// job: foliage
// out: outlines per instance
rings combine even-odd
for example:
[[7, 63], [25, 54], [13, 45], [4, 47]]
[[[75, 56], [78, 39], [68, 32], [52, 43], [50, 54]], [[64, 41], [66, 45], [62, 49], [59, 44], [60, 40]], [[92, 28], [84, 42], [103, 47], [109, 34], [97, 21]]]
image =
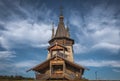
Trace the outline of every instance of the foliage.
[[3, 79], [12, 80], [26, 80], [24, 79], [29, 80], [33, 80], [33, 78], [20, 76], [20, 75], [15, 76], [11, 75], [12, 76], [8, 76], [4, 75], [6, 76], [0, 75], [0, 81]]

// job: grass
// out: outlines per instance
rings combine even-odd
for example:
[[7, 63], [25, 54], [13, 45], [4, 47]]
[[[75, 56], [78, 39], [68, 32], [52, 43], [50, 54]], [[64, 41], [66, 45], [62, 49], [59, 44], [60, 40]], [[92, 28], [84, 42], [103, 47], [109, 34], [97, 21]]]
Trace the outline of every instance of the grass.
[[36, 81], [34, 80], [14, 80], [4, 79], [0, 79], [0, 81]]

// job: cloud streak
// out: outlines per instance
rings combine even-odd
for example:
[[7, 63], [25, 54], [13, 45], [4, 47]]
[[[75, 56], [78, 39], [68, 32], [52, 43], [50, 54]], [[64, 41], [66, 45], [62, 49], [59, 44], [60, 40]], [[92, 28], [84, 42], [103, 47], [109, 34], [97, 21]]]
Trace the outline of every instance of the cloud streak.
[[[79, 49], [86, 48], [86, 50], [83, 50], [89, 52], [87, 51], [91, 50], [90, 48], [95, 48], [95, 46], [98, 50], [99, 49], [103, 48], [108, 50], [109, 48], [109, 51], [118, 53], [118, 52], [120, 48], [120, 37], [119, 35], [120, 31], [120, 27], [119, 29], [120, 21], [119, 23], [120, 19], [119, 20], [120, 16], [120, 15], [116, 15], [117, 12], [118, 14], [120, 9], [118, 9], [116, 10], [115, 8], [110, 6], [110, 5], [104, 4], [102, 4], [98, 5], [90, 9], [89, 13], [87, 13], [83, 14], [82, 12], [74, 11], [73, 9], [72, 13], [71, 11], [72, 15], [70, 18], [71, 22], [70, 20], [71, 25], [76, 27], [77, 28], [76, 32], [77, 30], [76, 34], [75, 34], [78, 40], [78, 42], [77, 42], [80, 46], [79, 45]], [[81, 53], [81, 51], [77, 52], [75, 53]], [[96, 50], [97, 49], [93, 49], [92, 50]]]
[[113, 69], [114, 72], [116, 72], [120, 73], [120, 69]]
[[11, 58], [16, 57], [14, 52], [10, 51], [0, 51], [0, 60], [3, 59], [7, 59]]
[[[1, 35], [0, 34], [1, 42], [0, 40], [1, 45], [7, 49], [9, 48], [13, 48], [17, 46], [24, 45], [29, 45], [30, 43], [30, 46], [42, 47], [47, 45], [47, 41], [50, 39], [51, 33], [51, 21], [56, 18], [56, 15], [52, 13], [52, 10], [48, 9], [46, 5], [44, 4], [42, 4], [39, 8], [37, 3], [36, 1], [33, 5], [35, 6], [31, 6], [25, 2], [19, 1], [18, 2], [16, 1], [10, 4], [7, 4], [10, 2], [2, 1], [1, 0], [1, 5], [0, 5], [2, 9], [3, 10], [4, 8], [7, 9], [6, 15], [10, 15], [9, 16], [5, 16], [4, 15], [5, 13], [3, 12], [5, 11], [0, 11], [1, 12], [0, 16], [5, 17], [2, 19], [6, 19], [5, 21], [1, 20], [0, 21], [0, 25], [6, 30], [4, 30], [0, 28], [3, 31], [0, 31]], [[7, 22], [8, 18], [9, 17], [10, 20], [8, 21]], [[34, 9], [34, 13], [33, 11]], [[52, 18], [51, 16], [52, 14]], [[20, 13], [17, 13], [18, 12]]]
[[115, 53], [117, 52], [118, 54], [117, 50], [118, 52], [120, 49], [120, 45], [118, 45], [107, 43], [101, 42], [103, 43], [99, 43], [93, 46], [92, 49], [105, 49]]
[[[8, 48], [10, 45], [11, 49], [12, 47], [16, 47], [17, 44], [21, 44], [32, 45], [30, 46], [35, 45], [43, 44], [47, 43], [48, 39], [50, 39], [51, 32], [50, 27], [49, 25], [43, 24], [36, 24], [32, 25], [26, 21], [22, 21], [20, 22], [11, 22], [7, 24], [6, 25], [7, 31], [3, 31], [2, 34], [3, 32], [2, 36], [3, 34], [4, 39], [5, 40], [1, 41], [3, 45], [6, 44], [7, 44], [6, 47], [8, 44]], [[20, 24], [17, 24], [18, 23]]]
[[96, 67], [116, 67], [120, 68], [120, 60], [116, 61], [117, 60], [94, 60], [90, 59], [92, 60], [83, 60], [76, 62], [85, 66]]
[[28, 67], [26, 68], [32, 67], [39, 63], [38, 61], [34, 60], [28, 60], [26, 61], [18, 62], [14, 64], [15, 67], [20, 68], [25, 68]]

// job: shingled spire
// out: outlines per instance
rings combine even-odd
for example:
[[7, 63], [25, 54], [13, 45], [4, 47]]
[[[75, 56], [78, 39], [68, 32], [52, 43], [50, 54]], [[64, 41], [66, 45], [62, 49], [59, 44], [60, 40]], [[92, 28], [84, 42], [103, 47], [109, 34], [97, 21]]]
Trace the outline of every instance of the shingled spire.
[[63, 17], [62, 8], [61, 10], [59, 20], [59, 22], [58, 27], [56, 32], [55, 37], [68, 37], [67, 34], [68, 33], [65, 27], [64, 22], [64, 15]]

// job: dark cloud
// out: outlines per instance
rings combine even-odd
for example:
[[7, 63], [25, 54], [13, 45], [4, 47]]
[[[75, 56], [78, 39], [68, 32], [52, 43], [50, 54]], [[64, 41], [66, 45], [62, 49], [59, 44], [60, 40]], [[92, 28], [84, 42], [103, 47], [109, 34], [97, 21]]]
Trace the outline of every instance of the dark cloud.
[[6, 30], [7, 29], [3, 26], [5, 25], [0, 24], [0, 31]]
[[[15, 3], [13, 2], [12, 4], [11, 1], [10, 1], [9, 0], [7, 1], [7, 0], [3, 0], [1, 1], [1, 5], [0, 5], [0, 19], [1, 19], [1, 21], [10, 21], [10, 20], [17, 20], [17, 19], [25, 18], [26, 14], [25, 14], [19, 10], [19, 2], [18, 3]], [[11, 4], [10, 3], [11, 3]]]
[[[27, 20], [32, 24], [36, 22], [36, 23], [45, 22], [45, 23], [48, 22], [46, 23], [51, 22], [49, 23], [53, 22], [50, 20], [54, 19], [55, 15], [55, 14], [51, 12], [51, 11], [46, 5], [46, 4], [40, 2], [39, 0], [37, 1], [28, 0], [28, 1], [19, 0], [12, 3], [10, 2], [12, 1], [7, 0], [9, 1], [5, 0], [6, 1], [2, 0], [1, 2], [0, 9], [0, 21], [5, 21], [7, 22], [12, 21]], [[9, 4], [10, 3], [12, 4]], [[4, 11], [5, 10], [7, 11]], [[46, 19], [47, 18], [49, 19]]]
[[7, 50], [0, 45], [0, 51], [5, 51]]

